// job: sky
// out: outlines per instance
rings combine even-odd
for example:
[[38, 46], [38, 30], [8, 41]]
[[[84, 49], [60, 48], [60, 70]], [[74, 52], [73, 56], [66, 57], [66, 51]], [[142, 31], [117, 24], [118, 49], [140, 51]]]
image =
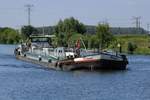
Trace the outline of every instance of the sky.
[[135, 25], [135, 20], [132, 18], [135, 16], [140, 16], [141, 26], [142, 27], [146, 29], [147, 28], [147, 24], [150, 23], [150, 15], [149, 10], [150, 4], [150, 0], [0, 0], [0, 27], [6, 27], [19, 28], [24, 25], [28, 25], [28, 16], [27, 9], [25, 5], [29, 4], [33, 5], [31, 13], [31, 25], [36, 26], [34, 27], [45, 26], [49, 26], [56, 25], [59, 20], [62, 19], [68, 18], [73, 16], [73, 17], [77, 19], [81, 22], [88, 25], [96, 25], [100, 22], [106, 21], [113, 27], [134, 27]]

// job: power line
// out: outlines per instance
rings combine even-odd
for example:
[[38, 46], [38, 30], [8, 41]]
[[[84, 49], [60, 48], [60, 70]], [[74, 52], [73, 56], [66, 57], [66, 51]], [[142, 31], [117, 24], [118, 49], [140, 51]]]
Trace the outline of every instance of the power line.
[[148, 22], [147, 27], [148, 34], [150, 34], [150, 24]]
[[26, 9], [27, 7], [28, 15], [28, 25], [31, 25], [31, 12], [33, 5], [29, 4], [25, 5]]
[[141, 18], [140, 16], [135, 16], [137, 17], [134, 16], [133, 18], [136, 29], [136, 32], [139, 33], [139, 30], [141, 26], [141, 20], [140, 22]]
[[140, 28], [141, 24], [140, 26], [141, 22], [140, 19], [141, 21], [141, 17], [140, 16], [136, 17], [134, 16], [133, 18], [135, 26], [137, 27], [135, 28]]

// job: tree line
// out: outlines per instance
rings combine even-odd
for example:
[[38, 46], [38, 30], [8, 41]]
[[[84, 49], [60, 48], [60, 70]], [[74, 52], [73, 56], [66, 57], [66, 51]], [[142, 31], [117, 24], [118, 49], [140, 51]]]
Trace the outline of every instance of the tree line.
[[6, 28], [1, 28], [0, 31], [0, 43], [3, 44], [14, 44], [19, 43], [19, 42], [21, 38], [21, 36], [17, 30], [11, 28], [5, 27]]

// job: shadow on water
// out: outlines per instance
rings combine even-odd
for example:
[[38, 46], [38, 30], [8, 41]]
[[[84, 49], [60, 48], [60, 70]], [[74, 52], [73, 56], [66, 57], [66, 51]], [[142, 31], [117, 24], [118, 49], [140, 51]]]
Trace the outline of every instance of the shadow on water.
[[124, 70], [114, 69], [101, 69], [95, 70], [85, 69], [75, 70], [71, 72], [78, 73], [86, 73], [90, 74], [94, 73], [99, 74], [112, 74], [121, 73], [125, 73], [131, 70], [129, 69], [131, 68], [128, 68]]

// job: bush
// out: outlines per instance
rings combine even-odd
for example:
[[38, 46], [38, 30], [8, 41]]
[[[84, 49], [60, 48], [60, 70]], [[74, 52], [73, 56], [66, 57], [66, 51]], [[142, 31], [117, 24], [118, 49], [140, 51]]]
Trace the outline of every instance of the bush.
[[128, 45], [128, 52], [129, 54], [133, 54], [136, 49], [137, 49], [137, 45], [134, 43], [129, 42]]

